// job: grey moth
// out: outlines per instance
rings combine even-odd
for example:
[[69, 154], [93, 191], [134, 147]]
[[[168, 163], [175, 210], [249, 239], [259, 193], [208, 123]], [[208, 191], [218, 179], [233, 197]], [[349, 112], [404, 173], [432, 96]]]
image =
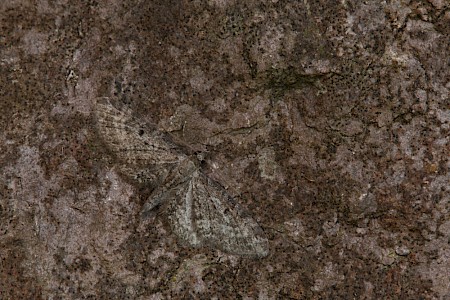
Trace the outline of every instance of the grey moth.
[[263, 231], [255, 221], [239, 207], [221, 184], [213, 180], [203, 173], [195, 156], [187, 154], [181, 147], [174, 143], [169, 135], [160, 131], [156, 127], [133, 116], [129, 109], [115, 105], [107, 98], [102, 98], [97, 101], [95, 108], [96, 124], [99, 136], [115, 160], [117, 167], [121, 173], [134, 183], [143, 186], [148, 186], [151, 193], [143, 209], [143, 214], [156, 209], [162, 209], [162, 215], [166, 217], [173, 233], [178, 237], [178, 241], [183, 245], [193, 247], [207, 247], [221, 250], [228, 253], [237, 255], [260, 258], [268, 255], [269, 251], [268, 241]]

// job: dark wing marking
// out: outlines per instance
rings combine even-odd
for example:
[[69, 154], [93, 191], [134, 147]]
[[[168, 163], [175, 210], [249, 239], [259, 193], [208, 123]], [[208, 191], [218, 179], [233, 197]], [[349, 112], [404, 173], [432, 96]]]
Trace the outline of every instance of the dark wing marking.
[[99, 134], [106, 145], [121, 161], [130, 165], [153, 165], [172, 164], [177, 163], [186, 158], [176, 145], [169, 140], [168, 136], [161, 133], [155, 128], [132, 117], [131, 112], [124, 109], [118, 109], [111, 104], [107, 98], [103, 98], [98, 100], [96, 107], [96, 115]]

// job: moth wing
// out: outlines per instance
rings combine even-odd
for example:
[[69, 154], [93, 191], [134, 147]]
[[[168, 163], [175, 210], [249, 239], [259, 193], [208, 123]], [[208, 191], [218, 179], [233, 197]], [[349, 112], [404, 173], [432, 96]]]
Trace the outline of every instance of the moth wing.
[[179, 187], [178, 191], [172, 197], [177, 197], [177, 201], [171, 201], [172, 206], [169, 217], [173, 230], [183, 242], [195, 247], [198, 246], [206, 246], [219, 249], [232, 254], [254, 257], [264, 257], [268, 255], [268, 241], [259, 225], [249, 216], [244, 215], [243, 211], [236, 205], [223, 187], [197, 170], [184, 185]]
[[109, 149], [124, 163], [131, 165], [153, 164], [154, 165], [171, 164], [178, 163], [186, 157], [175, 144], [171, 142], [168, 136], [158, 131], [155, 127], [134, 118], [129, 110], [116, 108], [107, 98], [102, 98], [97, 101], [95, 112], [99, 135]]
[[200, 239], [206, 244], [210, 246], [215, 247], [229, 253], [248, 256], [263, 257], [268, 255], [268, 241], [259, 225], [249, 216], [244, 214], [243, 210], [239, 206], [235, 204], [232, 198], [220, 184], [201, 173], [197, 172], [193, 177], [192, 183], [193, 205], [193, 212], [196, 229]]
[[166, 207], [165, 211], [167, 215], [167, 219], [170, 224], [173, 233], [177, 236], [180, 243], [187, 246], [198, 247], [203, 245], [196, 230], [195, 223], [193, 217], [193, 202], [192, 181], [192, 177], [189, 177], [168, 189], [156, 194], [151, 200], [147, 202], [144, 208], [144, 211], [148, 211], [154, 207], [156, 203], [165, 203]]

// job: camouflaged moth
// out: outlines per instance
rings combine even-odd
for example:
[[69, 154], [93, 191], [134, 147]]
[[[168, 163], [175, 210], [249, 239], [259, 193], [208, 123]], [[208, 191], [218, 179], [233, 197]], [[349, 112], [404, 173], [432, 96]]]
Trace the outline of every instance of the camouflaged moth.
[[181, 244], [193, 247], [209, 247], [217, 249], [233, 254], [260, 258], [268, 255], [268, 241], [259, 225], [239, 207], [221, 184], [213, 180], [203, 173], [197, 160], [196, 156], [186, 154], [179, 146], [174, 143], [169, 135], [160, 131], [150, 124], [132, 116], [132, 112], [126, 108], [120, 108], [115, 105], [107, 98], [97, 100], [95, 111], [98, 131], [99, 135], [116, 160], [119, 171], [134, 183], [151, 187], [152, 192], [143, 208], [144, 214], [158, 207], [169, 222], [172, 230], [177, 236]]

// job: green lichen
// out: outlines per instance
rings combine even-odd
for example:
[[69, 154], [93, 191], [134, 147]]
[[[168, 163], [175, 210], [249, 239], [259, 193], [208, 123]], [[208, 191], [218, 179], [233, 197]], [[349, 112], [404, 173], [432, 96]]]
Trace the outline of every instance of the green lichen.
[[279, 98], [283, 96], [287, 92], [293, 90], [301, 89], [307, 86], [313, 86], [320, 87], [320, 79], [324, 77], [324, 74], [307, 74], [301, 73], [296, 70], [292, 67], [284, 69], [272, 69], [267, 71], [261, 76], [261, 80], [265, 89], [270, 89], [272, 92], [275, 98]]

